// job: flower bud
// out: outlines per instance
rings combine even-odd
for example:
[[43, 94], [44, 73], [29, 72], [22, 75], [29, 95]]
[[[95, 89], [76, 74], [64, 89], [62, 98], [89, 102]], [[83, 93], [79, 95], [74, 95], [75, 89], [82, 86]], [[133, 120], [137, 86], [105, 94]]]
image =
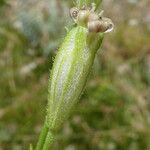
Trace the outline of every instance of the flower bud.
[[86, 83], [87, 78], [91, 70], [92, 65], [97, 51], [100, 47], [103, 38], [103, 34], [101, 33], [89, 33], [87, 28], [79, 26], [77, 26], [70, 31], [66, 37], [56, 56], [53, 66], [50, 79], [48, 91], [48, 96], [47, 119], [47, 124], [50, 130], [55, 131], [57, 131], [70, 114], [70, 113], [80, 97]]

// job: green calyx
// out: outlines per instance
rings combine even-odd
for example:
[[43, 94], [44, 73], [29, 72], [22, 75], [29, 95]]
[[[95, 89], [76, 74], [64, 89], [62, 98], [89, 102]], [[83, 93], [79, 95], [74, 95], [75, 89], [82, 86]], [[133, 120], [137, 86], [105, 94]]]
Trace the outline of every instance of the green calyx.
[[101, 44], [103, 37], [103, 35], [99, 33], [100, 34], [89, 34], [88, 30], [86, 28], [79, 26], [77, 26], [70, 31], [64, 41], [60, 49], [59, 50], [55, 60], [51, 74], [51, 77], [49, 85], [49, 89], [47, 113], [47, 124], [50, 130], [53, 131], [57, 131], [70, 114], [71, 113], [72, 109], [77, 102], [83, 90], [86, 83], [87, 78], [92, 66], [95, 56], [95, 55]]

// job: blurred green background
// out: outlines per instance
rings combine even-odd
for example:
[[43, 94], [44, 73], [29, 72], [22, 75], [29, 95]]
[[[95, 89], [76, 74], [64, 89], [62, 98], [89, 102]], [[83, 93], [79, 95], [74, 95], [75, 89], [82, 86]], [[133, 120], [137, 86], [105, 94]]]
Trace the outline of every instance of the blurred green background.
[[[150, 12], [149, 14], [150, 6], [149, 0], [104, 0], [101, 7], [105, 10], [104, 15], [111, 18], [115, 25], [114, 31], [106, 35], [103, 44], [96, 57], [93, 68], [84, 93], [81, 99], [69, 120], [65, 122], [64, 126], [57, 136], [57, 140], [54, 144], [53, 150], [150, 150]], [[36, 144], [41, 128], [43, 124], [44, 118], [46, 112], [45, 107], [47, 103], [47, 90], [49, 74], [55, 56], [58, 48], [64, 37], [66, 32], [64, 27], [72, 24], [69, 14], [69, 9], [73, 4], [73, 0], [8, 0], [0, 0], [0, 150], [27, 150], [30, 143]]]

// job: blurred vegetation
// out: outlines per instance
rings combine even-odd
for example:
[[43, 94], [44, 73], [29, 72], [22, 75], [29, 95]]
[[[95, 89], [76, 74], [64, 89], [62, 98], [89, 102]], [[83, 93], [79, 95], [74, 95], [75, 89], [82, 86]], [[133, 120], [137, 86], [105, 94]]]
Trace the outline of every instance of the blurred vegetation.
[[[104, 0], [103, 7], [105, 11], [105, 15], [111, 18], [115, 24], [115, 29], [113, 33], [106, 35], [103, 45], [96, 58], [92, 72], [84, 93], [81, 99], [69, 120], [64, 125], [57, 138], [58, 138], [54, 145], [55, 150], [150, 150], [150, 29], [149, 0], [142, 1], [136, 0], [129, 0], [125, 1], [115, 0]], [[68, 8], [73, 5], [73, 2], [68, 0], [46, 0], [42, 1], [38, 0], [0, 0], [0, 150], [24, 150], [28, 149], [30, 143], [36, 143], [42, 126], [45, 114], [45, 107], [47, 103], [47, 83], [49, 76], [49, 71], [52, 66], [53, 60], [57, 51], [56, 51], [66, 32], [64, 27], [70, 25], [69, 12]]]

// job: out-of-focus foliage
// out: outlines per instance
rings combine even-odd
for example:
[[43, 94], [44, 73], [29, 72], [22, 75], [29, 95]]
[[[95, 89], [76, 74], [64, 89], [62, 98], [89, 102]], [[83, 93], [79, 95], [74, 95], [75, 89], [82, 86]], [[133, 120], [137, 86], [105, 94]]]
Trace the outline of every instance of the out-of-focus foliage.
[[99, 7], [102, 1], [103, 0], [76, 0], [76, 2], [77, 6], [82, 8], [85, 4], [86, 5], [88, 6], [93, 3], [97, 6], [97, 9]]
[[[150, 31], [149, 0], [140, 1], [138, 0], [129, 0], [125, 1], [115, 0], [104, 0], [103, 5], [106, 16], [112, 18], [115, 24], [115, 31], [106, 35], [102, 49], [98, 54], [89, 80], [85, 91], [73, 114], [65, 124], [58, 136], [58, 140], [54, 144], [54, 150], [146, 150], [150, 149], [150, 96]], [[4, 0], [0, 2], [0, 149], [5, 150], [25, 150], [29, 148], [30, 143], [36, 143], [42, 126], [45, 114], [45, 107], [47, 103], [47, 84], [49, 73], [56, 51], [65, 34], [65, 26], [71, 25], [70, 24], [68, 7], [73, 6], [73, 1], [51, 0]]]

